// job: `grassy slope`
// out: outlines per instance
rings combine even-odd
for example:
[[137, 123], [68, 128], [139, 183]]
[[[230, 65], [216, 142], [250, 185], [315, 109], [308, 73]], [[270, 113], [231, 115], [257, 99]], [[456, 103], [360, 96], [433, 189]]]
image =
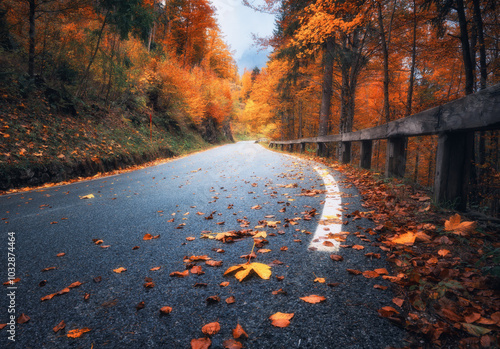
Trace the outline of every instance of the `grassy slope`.
[[11, 86], [0, 88], [0, 190], [28, 185], [32, 186], [51, 181], [59, 181], [77, 177], [83, 177], [106, 171], [138, 164], [158, 158], [179, 155], [209, 147], [211, 145], [204, 141], [198, 129], [183, 115], [169, 116], [157, 113], [153, 115], [153, 142], [150, 141], [149, 116], [139, 112], [122, 107], [106, 108], [97, 101], [82, 101], [76, 105], [77, 115], [63, 112], [60, 103], [55, 105], [49, 102], [44, 89], [35, 89], [29, 93], [29, 98]]

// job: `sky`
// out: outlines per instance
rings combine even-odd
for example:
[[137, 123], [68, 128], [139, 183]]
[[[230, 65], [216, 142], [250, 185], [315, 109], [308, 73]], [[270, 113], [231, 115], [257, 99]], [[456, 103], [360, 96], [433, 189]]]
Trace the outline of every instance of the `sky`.
[[235, 54], [233, 56], [236, 61], [240, 75], [242, 74], [245, 68], [250, 71], [256, 66], [260, 68], [264, 67], [267, 60], [268, 51], [263, 51], [254, 45], [252, 33], [260, 37], [267, 37], [272, 35], [275, 25], [275, 19], [273, 15], [257, 12], [243, 5], [242, 0], [211, 0], [217, 11], [217, 19], [225, 40]]

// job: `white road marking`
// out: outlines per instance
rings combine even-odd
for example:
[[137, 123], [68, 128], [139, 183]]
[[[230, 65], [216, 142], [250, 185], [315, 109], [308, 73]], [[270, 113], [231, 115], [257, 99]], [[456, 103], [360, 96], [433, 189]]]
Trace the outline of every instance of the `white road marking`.
[[337, 235], [341, 232], [342, 222], [341, 199], [341, 193], [338, 184], [327, 170], [316, 165], [314, 168], [322, 178], [324, 182], [326, 191], [325, 203], [323, 209], [316, 231], [309, 246], [309, 250], [316, 251], [334, 252], [339, 250], [340, 242], [332, 238], [333, 235]]
[[[339, 250], [340, 242], [334, 239], [333, 236], [339, 237], [341, 232], [342, 224], [341, 198], [341, 194], [338, 184], [328, 170], [319, 166], [315, 166], [314, 168], [322, 178], [325, 186], [326, 192], [325, 201], [321, 217], [314, 235], [308, 248], [311, 251], [335, 252]], [[304, 159], [288, 154], [281, 154], [299, 161], [305, 161]]]

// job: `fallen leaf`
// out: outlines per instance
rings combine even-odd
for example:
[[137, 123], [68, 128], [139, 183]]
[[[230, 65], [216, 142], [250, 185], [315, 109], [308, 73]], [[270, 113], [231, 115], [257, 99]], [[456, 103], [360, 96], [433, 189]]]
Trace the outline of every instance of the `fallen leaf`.
[[26, 315], [23, 312], [17, 319], [17, 323], [22, 324], [23, 324], [29, 321], [30, 319], [30, 317]]
[[218, 267], [222, 266], [223, 262], [224, 261], [219, 261], [209, 260], [205, 262], [206, 265], [214, 267]]
[[221, 282], [220, 286], [223, 287], [225, 287], [229, 285], [230, 283], [227, 281], [223, 281], [225, 282]]
[[215, 295], [213, 296], [211, 296], [206, 299], [207, 304], [215, 304], [219, 302], [220, 302], [220, 297]]
[[378, 268], [374, 270], [376, 272], [381, 275], [387, 275], [389, 274], [387, 270], [388, 269], [382, 268]]
[[450, 252], [449, 250], [445, 249], [441, 249], [438, 251], [438, 255], [442, 256], [443, 257], [447, 256]]
[[343, 256], [335, 254], [331, 254], [330, 257], [333, 261], [342, 261], [344, 260]]
[[385, 286], [377, 284], [373, 286], [375, 289], [386, 290], [388, 289], [388, 286]]
[[244, 279], [249, 275], [251, 271], [254, 271], [257, 275], [263, 279], [269, 279], [272, 273], [269, 266], [265, 264], [254, 262], [256, 263], [248, 263], [236, 265], [229, 268], [225, 271], [224, 275], [226, 275], [236, 271], [235, 277], [241, 282]]
[[381, 317], [390, 317], [395, 314], [399, 314], [399, 312], [394, 308], [389, 306], [385, 306], [378, 310], [378, 314], [379, 313]]
[[40, 271], [45, 272], [51, 270], [57, 269], [57, 267], [48, 267], [43, 269]]
[[491, 332], [491, 330], [484, 327], [479, 326], [470, 324], [468, 323], [462, 323], [462, 325], [466, 331], [470, 333], [471, 335], [478, 336], [478, 337], [486, 334], [490, 332]]
[[456, 214], [449, 218], [451, 219], [445, 221], [445, 231], [450, 231], [455, 234], [464, 236], [469, 234], [470, 233], [475, 230], [476, 226], [477, 223], [473, 221], [467, 221], [461, 222], [461, 217], [458, 213]]
[[283, 328], [289, 326], [290, 322], [294, 315], [294, 313], [285, 313], [277, 312], [268, 318], [272, 321], [272, 325], [276, 327], [280, 327]]
[[209, 335], [213, 335], [217, 334], [220, 330], [220, 324], [217, 322], [212, 322], [208, 324], [207, 324], [202, 327], [202, 332], [205, 334]]
[[152, 282], [147, 282], [142, 285], [146, 288], [153, 288], [155, 286], [154, 282], [150, 281]]
[[324, 241], [322, 244], [325, 246], [329, 247], [333, 247], [335, 245], [330, 241]]
[[400, 235], [397, 236], [389, 240], [396, 244], [413, 245], [415, 241], [416, 237], [416, 235], [415, 234], [411, 232], [407, 232], [407, 233]]
[[165, 306], [160, 309], [160, 313], [166, 315], [171, 313], [173, 309], [171, 309], [173, 308], [169, 306]]
[[7, 326], [7, 323], [4, 323], [0, 324], [0, 330], [1, 330]]
[[127, 269], [123, 267], [120, 267], [116, 269], [114, 269], [112, 270], [116, 273], [121, 273], [127, 270]]
[[138, 303], [135, 307], [137, 311], [138, 311], [144, 308], [145, 307], [145, 303], [146, 302], [142, 301]]
[[283, 246], [279, 249], [282, 251], [287, 251], [288, 249], [288, 247], [287, 246]]
[[94, 198], [94, 195], [92, 194], [87, 194], [89, 195], [80, 196], [80, 199], [90, 199]]
[[65, 255], [65, 253], [63, 252], [61, 253], [59, 253], [55, 256], [60, 257], [61, 257]]
[[473, 323], [480, 319], [481, 318], [481, 314], [479, 313], [470, 313], [472, 314], [465, 315], [464, 318], [467, 323]]
[[353, 244], [352, 249], [359, 250], [363, 250], [365, 247], [361, 245], [354, 245]]
[[191, 349], [207, 349], [210, 347], [211, 343], [211, 342], [210, 338], [200, 338], [198, 339], [192, 339], [191, 342]]
[[315, 304], [326, 300], [327, 299], [323, 296], [313, 295], [309, 295], [311, 296], [300, 297], [300, 299], [308, 303]]
[[261, 249], [257, 250], [257, 253], [268, 253], [272, 251], [271, 249]]
[[194, 266], [190, 269], [190, 272], [193, 274], [201, 275], [206, 273], [202, 271], [202, 267], [198, 265], [196, 265]]
[[243, 348], [243, 344], [233, 339], [228, 339], [223, 342], [223, 345], [225, 349], [239, 349]]
[[156, 266], [158, 267], [154, 267], [149, 270], [151, 271], [157, 271], [161, 269], [161, 266]]
[[327, 281], [325, 280], [327, 279], [318, 277], [314, 279], [315, 284], [316, 282], [319, 283], [324, 283]]
[[147, 233], [143, 236], [143, 240], [145, 241], [153, 239], [153, 236], [151, 234]]
[[186, 270], [182, 272], [177, 271], [170, 273], [171, 278], [172, 277], [176, 276], [177, 277], [185, 277], [189, 275], [189, 270]]
[[225, 300], [227, 304], [231, 304], [235, 303], [235, 297], [233, 296], [228, 297], [226, 300]]
[[365, 278], [375, 278], [379, 276], [379, 274], [375, 271], [367, 270], [362, 273]]
[[12, 285], [13, 285], [21, 280], [20, 278], [15, 278], [3, 283], [3, 285], [7, 286]]
[[54, 327], [53, 330], [55, 333], [65, 328], [66, 325], [63, 319], [59, 324]]
[[84, 333], [89, 332], [92, 330], [88, 328], [83, 328], [81, 329], [76, 329], [68, 331], [67, 336], [67, 337], [72, 338], [78, 338], [84, 334]]
[[244, 331], [243, 327], [239, 324], [237, 324], [236, 328], [232, 330], [232, 334], [235, 339], [242, 337], [248, 338], [248, 334]]
[[404, 300], [400, 298], [393, 298], [392, 300], [394, 304], [395, 304], [399, 307], [401, 308], [404, 302]]
[[189, 241], [193, 241], [197, 238], [193, 237], [186, 237], [186, 240]]
[[349, 273], [354, 275], [358, 275], [362, 274], [362, 272], [358, 270], [352, 269], [346, 269]]

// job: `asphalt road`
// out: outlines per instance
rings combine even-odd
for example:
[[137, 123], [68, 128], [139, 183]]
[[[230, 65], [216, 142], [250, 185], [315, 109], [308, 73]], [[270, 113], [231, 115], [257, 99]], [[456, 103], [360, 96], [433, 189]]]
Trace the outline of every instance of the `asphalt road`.
[[[241, 341], [246, 348], [378, 348], [403, 346], [404, 331], [379, 316], [377, 310], [384, 306], [393, 306], [391, 288], [384, 290], [373, 288], [375, 284], [391, 286], [380, 277], [372, 279], [348, 273], [345, 269], [370, 270], [389, 267], [383, 259], [372, 259], [365, 256], [367, 252], [381, 253], [380, 249], [372, 244], [376, 237], [367, 234], [364, 242], [352, 233], [374, 226], [368, 219], [351, 220], [343, 217], [342, 231], [352, 232], [342, 244], [363, 245], [364, 249], [341, 248], [338, 253], [345, 258], [340, 262], [332, 261], [329, 252], [311, 251], [308, 246], [318, 225], [326, 194], [303, 196], [301, 190], [324, 190], [324, 183], [313, 164], [270, 151], [248, 141], [224, 146], [149, 168], [95, 180], [0, 197], [0, 215], [1, 281], [7, 281], [9, 236], [14, 238], [15, 276], [21, 279], [12, 289], [2, 286], [0, 324], [9, 322], [9, 294], [15, 294], [13, 306], [16, 318], [23, 313], [30, 317], [29, 322], [15, 325], [15, 342], [10, 340], [9, 325], [0, 331], [1, 348], [190, 348], [191, 339], [204, 337], [201, 326], [214, 321], [220, 322], [221, 332], [212, 336], [212, 348], [222, 348], [225, 340], [232, 338], [232, 331], [239, 323], [249, 336]], [[267, 253], [257, 253], [256, 262], [271, 264], [271, 276], [267, 281], [254, 275], [240, 282], [232, 275], [222, 275], [228, 267], [245, 262], [240, 256], [251, 252], [254, 241], [250, 236], [231, 243], [201, 238], [202, 230], [217, 233], [265, 225], [264, 221], [278, 221], [276, 228], [267, 226], [255, 229], [267, 232]], [[192, 263], [202, 267], [203, 275], [191, 274], [183, 278], [169, 276], [173, 272], [186, 270], [185, 257], [205, 255], [224, 264], [220, 267], [207, 266], [203, 261]], [[357, 191], [333, 171], [342, 191], [342, 203], [347, 213], [362, 209]], [[268, 318], [276, 312], [295, 314], [286, 328], [274, 327]], [[327, 298], [318, 304], [307, 303], [299, 298], [313, 294]], [[83, 284], [43, 302], [42, 297], [59, 292], [77, 281]], [[79, 338], [66, 337], [71, 329], [91, 329]], [[165, 306], [173, 307], [170, 314], [161, 316], [159, 310]], [[53, 328], [64, 320], [66, 328], [55, 333]], [[319, 214], [308, 220], [307, 213], [314, 208]], [[148, 233], [159, 238], [145, 241], [143, 237]], [[206, 301], [211, 296], [221, 297], [219, 302]], [[154, 287], [148, 288], [143, 285], [152, 279]], [[325, 283], [314, 282], [316, 277], [326, 279]], [[113, 272], [120, 267], [127, 268], [123, 273]], [[236, 302], [229, 304], [225, 300], [232, 296]], [[219, 285], [228, 280], [228, 287]], [[141, 301], [145, 307], [136, 309]], [[273, 295], [280, 288], [284, 292]]]

